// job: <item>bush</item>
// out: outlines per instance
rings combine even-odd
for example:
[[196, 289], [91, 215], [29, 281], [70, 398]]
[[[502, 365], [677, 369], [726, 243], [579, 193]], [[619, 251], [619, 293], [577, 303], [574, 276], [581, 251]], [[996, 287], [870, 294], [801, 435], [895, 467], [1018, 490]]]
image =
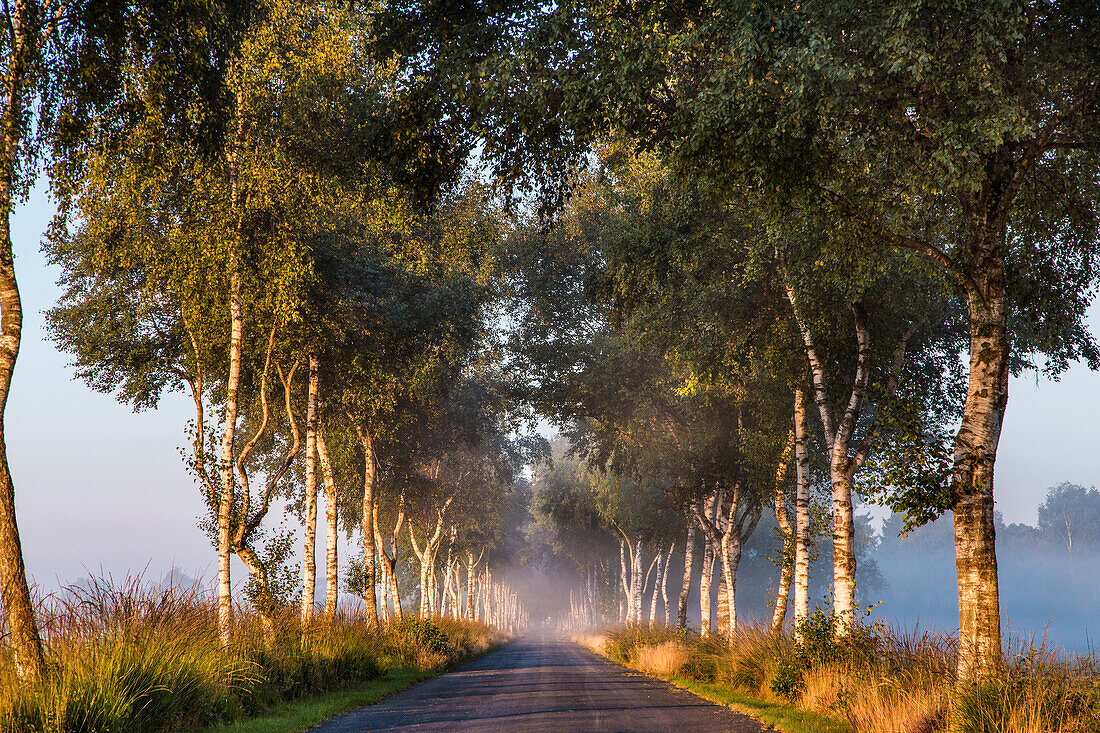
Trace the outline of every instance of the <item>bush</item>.
[[854, 624], [845, 636], [837, 636], [834, 617], [818, 608], [794, 628], [794, 653], [780, 661], [769, 687], [777, 696], [793, 702], [800, 696], [805, 688], [804, 674], [815, 666], [839, 663], [850, 668], [866, 667], [876, 659], [879, 646], [879, 639], [872, 629], [858, 623]]
[[636, 650], [670, 641], [683, 640], [688, 632], [662, 625], [633, 624], [607, 632], [605, 650], [608, 657], [622, 664], [631, 664]]
[[777, 666], [770, 684], [770, 689], [781, 698], [792, 702], [800, 698], [805, 688], [804, 672], [805, 668], [803, 661], [796, 658], [789, 658], [781, 661]]

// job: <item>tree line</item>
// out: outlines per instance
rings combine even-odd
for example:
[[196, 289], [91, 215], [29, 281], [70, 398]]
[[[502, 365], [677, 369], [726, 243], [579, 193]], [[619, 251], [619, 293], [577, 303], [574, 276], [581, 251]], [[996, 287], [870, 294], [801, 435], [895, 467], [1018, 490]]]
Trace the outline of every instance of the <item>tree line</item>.
[[[60, 267], [63, 296], [47, 313], [48, 331], [84, 382], [136, 409], [155, 409], [165, 394], [183, 391], [195, 404], [184, 457], [209, 510], [201, 525], [218, 553], [218, 631], [224, 645], [234, 640], [232, 558], [247, 568], [246, 597], [269, 631], [295, 605], [304, 624], [316, 611], [318, 513], [324, 503], [324, 618], [335, 616], [341, 586], [362, 597], [370, 619], [403, 617], [413, 591], [418, 616], [452, 615], [521, 627], [525, 612], [514, 592], [489, 568], [520, 471], [539, 441], [516, 436], [524, 413], [510, 398], [493, 356], [491, 262], [505, 222], [497, 197], [466, 164], [468, 140], [448, 127], [441, 111], [402, 86], [400, 66], [376, 53], [369, 9], [263, 2], [186, 6], [65, 7], [52, 19], [33, 3], [18, 3], [12, 12], [44, 37], [33, 58], [42, 86], [31, 91], [42, 115], [36, 123], [58, 213], [43, 245], [50, 262]], [[5, 566], [4, 603], [18, 667], [28, 679], [44, 674], [41, 646], [16, 541]], [[362, 555], [341, 574], [337, 548], [340, 533], [361, 537]], [[295, 532], [277, 519], [284, 512], [302, 523], [301, 563], [291, 566]]]
[[[257, 609], [285, 605], [287, 536], [262, 525], [275, 501], [287, 496], [306, 524], [300, 613], [311, 615], [318, 481], [335, 507], [350, 474], [358, 477], [357, 509], [327, 516], [330, 537], [340, 516], [361, 531], [367, 607], [377, 615], [375, 560], [391, 582], [404, 510], [420, 570], [421, 614], [454, 593], [453, 557], [506, 526], [491, 521], [533, 446], [514, 440], [522, 416], [537, 412], [558, 424], [599, 479], [595, 512], [617, 530], [624, 615], [639, 620], [646, 553], [664, 558], [675, 532], [719, 569], [719, 631], [736, 627], [736, 573], [745, 541], [769, 510], [786, 539], [776, 625], [792, 593], [795, 619], [805, 618], [814, 522], [829, 529], [835, 628], [844, 635], [856, 619], [858, 550], [851, 495], [858, 491], [903, 513], [910, 528], [952, 511], [959, 600], [961, 680], [993, 675], [1002, 655], [992, 479], [1010, 374], [1034, 368], [1055, 376], [1073, 360], [1100, 361], [1083, 319], [1096, 283], [1100, 22], [1089, 2], [659, 3], [414, 0], [332, 7], [277, 2], [40, 4], [19, 0], [5, 9], [4, 222], [45, 157], [60, 213], [45, 245], [67, 288], [49, 327], [89, 385], [150, 408], [164, 391], [186, 390], [196, 402], [188, 462], [211, 509], [207, 529], [218, 550], [220, 634], [231, 639], [230, 556], [243, 560]], [[7, 618], [19, 665], [34, 677], [43, 666], [14, 520], [14, 488], [0, 459], [0, 568]], [[0, 403], [6, 398], [21, 326], [8, 228], [0, 245]], [[826, 489], [828, 516], [814, 518], [811, 495]], [[449, 549], [443, 576], [435, 572], [443, 541]]]

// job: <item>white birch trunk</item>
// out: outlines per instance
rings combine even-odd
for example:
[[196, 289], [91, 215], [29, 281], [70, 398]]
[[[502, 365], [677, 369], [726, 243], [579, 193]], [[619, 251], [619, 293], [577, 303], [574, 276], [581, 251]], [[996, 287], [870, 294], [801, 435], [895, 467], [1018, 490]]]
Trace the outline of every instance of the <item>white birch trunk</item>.
[[642, 578], [642, 549], [641, 538], [635, 540], [633, 559], [633, 570], [631, 592], [631, 605], [630, 618], [631, 622], [638, 623], [641, 621], [641, 604], [643, 588]]
[[684, 630], [687, 626], [687, 613], [693, 567], [695, 540], [696, 530], [689, 514], [687, 526], [687, 537], [685, 543], [685, 556], [681, 590], [678, 602], [678, 608], [677, 627]]
[[711, 633], [711, 608], [712, 604], [711, 589], [713, 574], [714, 546], [709, 536], [704, 535], [704, 542], [705, 546], [700, 586], [701, 636], [708, 637]]
[[316, 472], [318, 413], [319, 363], [315, 354], [310, 353], [307, 410], [305, 489], [305, 519], [302, 578], [301, 620], [303, 624], [309, 623], [313, 618], [316, 575], [315, 555], [317, 508]]
[[[369, 427], [357, 423], [356, 428], [363, 457], [363, 484], [360, 513], [361, 523], [361, 537], [363, 545], [363, 563], [365, 578], [364, 600], [368, 618], [371, 623], [378, 623], [378, 607], [376, 591], [377, 577], [375, 562], [376, 550], [376, 529], [375, 525], [376, 503], [374, 496], [374, 487], [376, 476], [376, 459], [372, 434]], [[394, 551], [396, 556], [396, 536], [394, 537]], [[389, 570], [396, 571], [392, 565]]]
[[662, 563], [663, 557], [663, 548], [658, 544], [656, 556], [654, 561], [656, 564], [656, 572], [650, 606], [649, 621], [649, 625], [652, 626], [656, 624], [657, 609], [659, 592], [662, 586], [663, 576], [663, 567]]
[[667, 589], [668, 583], [668, 578], [670, 574], [671, 562], [675, 545], [671, 543], [667, 555], [664, 562], [664, 572], [662, 578], [661, 591], [664, 614], [663, 622], [666, 627], [670, 622], [670, 607]]
[[777, 468], [774, 498], [774, 511], [783, 542], [780, 580], [773, 611], [771, 630], [776, 633], [784, 627], [793, 572], [794, 550], [794, 530], [790, 523], [786, 507], [785, 482], [787, 465], [790, 459], [795, 437], [792, 428]]
[[808, 443], [808, 431], [805, 396], [801, 388], [796, 388], [795, 393], [795, 457], [796, 479], [796, 516], [795, 539], [794, 576], [793, 582], [795, 591], [794, 608], [794, 621], [797, 629], [807, 618], [809, 611], [809, 572], [810, 560], [809, 556], [810, 512], [810, 473]]
[[320, 461], [325, 491], [326, 519], [326, 591], [324, 613], [326, 619], [331, 621], [335, 616], [338, 603], [338, 560], [337, 556], [338, 520], [337, 493], [333, 472], [323, 435], [323, 431], [319, 429], [317, 433], [317, 450]]

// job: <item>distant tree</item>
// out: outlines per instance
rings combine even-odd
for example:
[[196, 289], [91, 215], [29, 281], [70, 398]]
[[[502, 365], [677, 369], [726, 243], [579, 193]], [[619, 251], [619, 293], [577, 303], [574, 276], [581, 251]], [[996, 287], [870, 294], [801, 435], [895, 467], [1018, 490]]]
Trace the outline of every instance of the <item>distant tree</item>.
[[1073, 555], [1100, 551], [1100, 492], [1094, 487], [1088, 489], [1068, 482], [1064, 482], [1049, 489], [1046, 497], [1038, 509], [1037, 528], [1043, 537], [1044, 541]]

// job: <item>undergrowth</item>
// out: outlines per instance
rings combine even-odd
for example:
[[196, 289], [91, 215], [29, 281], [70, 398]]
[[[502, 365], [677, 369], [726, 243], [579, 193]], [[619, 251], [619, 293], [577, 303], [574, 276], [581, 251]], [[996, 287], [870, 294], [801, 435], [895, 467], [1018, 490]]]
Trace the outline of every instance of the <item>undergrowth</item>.
[[791, 633], [773, 634], [764, 627], [740, 627], [731, 639], [703, 638], [692, 632], [661, 626], [634, 625], [579, 639], [621, 663], [666, 678], [681, 678], [734, 690], [761, 701], [782, 704], [844, 721], [857, 733], [1094, 733], [1100, 730], [1100, 659], [1095, 655], [1071, 656], [1028, 638], [1010, 641], [1000, 676], [976, 686], [959, 686], [955, 677], [957, 642], [953, 636], [918, 631], [898, 632], [883, 625], [858, 625], [849, 636], [836, 636], [832, 617], [818, 611]]
[[302, 626], [295, 611], [279, 618], [272, 629], [246, 609], [236, 609], [234, 643], [226, 649], [219, 644], [216, 626], [217, 609], [214, 600], [193, 590], [145, 586], [136, 577], [117, 587], [101, 578], [69, 590], [41, 605], [41, 617], [50, 670], [46, 679], [34, 686], [20, 685], [9, 652], [0, 650], [0, 731], [7, 733], [172, 733], [255, 716], [277, 704], [337, 690], [381, 677], [393, 668], [432, 670], [485, 649], [496, 640], [496, 632], [484, 624], [446, 619], [404, 621], [377, 627], [355, 613], [339, 613], [333, 618]]

